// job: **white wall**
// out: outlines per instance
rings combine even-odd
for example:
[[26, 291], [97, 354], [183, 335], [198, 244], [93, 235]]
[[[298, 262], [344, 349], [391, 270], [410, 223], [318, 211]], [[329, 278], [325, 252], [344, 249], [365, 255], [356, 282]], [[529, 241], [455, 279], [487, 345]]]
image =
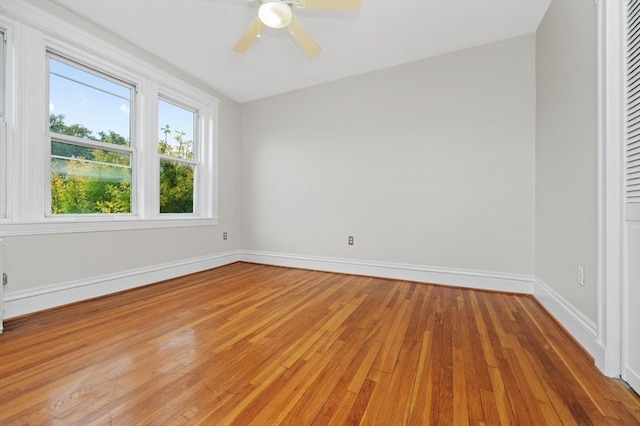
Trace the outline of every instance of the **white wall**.
[[[536, 277], [551, 289], [579, 313], [595, 323], [596, 319], [597, 193], [597, 67], [597, 8], [593, 1], [553, 1], [537, 31], [536, 40], [536, 222], [536, 246], [538, 254], [535, 264]], [[585, 287], [579, 287], [577, 283], [577, 269], [579, 265], [585, 267]]]
[[[534, 231], [534, 158], [535, 98], [534, 35], [528, 35], [260, 100], [242, 105], [243, 152], [242, 157], [242, 248], [246, 250], [386, 262], [533, 275]], [[355, 236], [355, 246], [347, 246], [347, 235]]]

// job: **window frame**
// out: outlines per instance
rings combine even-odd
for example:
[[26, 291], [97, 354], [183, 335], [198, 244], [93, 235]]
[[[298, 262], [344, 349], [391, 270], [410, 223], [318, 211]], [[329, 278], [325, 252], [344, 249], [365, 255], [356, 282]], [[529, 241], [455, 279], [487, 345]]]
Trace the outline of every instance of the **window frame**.
[[[123, 216], [136, 217], [137, 205], [136, 185], [137, 181], [138, 167], [135, 167], [137, 153], [135, 148], [138, 144], [134, 137], [136, 125], [135, 117], [130, 112], [129, 121], [129, 145], [125, 146], [110, 144], [100, 141], [76, 137], [52, 132], [48, 126], [45, 134], [49, 142], [47, 150], [49, 161], [49, 178], [45, 180], [45, 218], [73, 217], [112, 217]], [[116, 213], [56, 214], [52, 212], [51, 175], [50, 161], [52, 157], [51, 146], [54, 141], [90, 148], [97, 148], [105, 151], [125, 153], [130, 155], [131, 179], [130, 212], [126, 213]], [[118, 78], [100, 70], [96, 69], [50, 50], [46, 51], [47, 99], [50, 102], [50, 78], [51, 72], [49, 68], [50, 58], [85, 72], [117, 84], [130, 86], [131, 93], [130, 110], [135, 111], [137, 88], [135, 84]]]
[[9, 69], [7, 65], [8, 59], [7, 51], [9, 47], [9, 31], [1, 20], [0, 23], [0, 117], [0, 219], [7, 218], [8, 202], [8, 160], [8, 126], [7, 122], [8, 98], [8, 91], [9, 85], [7, 85]]
[[[201, 191], [206, 190], [202, 186], [201, 180], [200, 165], [201, 161], [200, 156], [203, 151], [200, 127], [201, 120], [199, 111], [197, 107], [187, 105], [183, 102], [175, 100], [171, 97], [159, 92], [157, 105], [161, 101], [168, 103], [180, 108], [190, 111], [194, 114], [193, 133], [193, 156], [193, 160], [157, 153], [157, 163], [158, 171], [157, 175], [158, 183], [158, 214], [162, 217], [182, 217], [186, 215], [198, 215], [203, 207], [199, 203], [201, 196], [199, 195]], [[193, 166], [194, 170], [193, 195], [193, 213], [164, 213], [160, 212], [160, 185], [159, 181], [160, 177], [160, 165], [163, 160], [171, 162], [186, 164]], [[156, 130], [161, 123], [158, 120], [158, 114], [156, 114]]]
[[[218, 112], [220, 100], [200, 86], [195, 86], [160, 67], [144, 60], [115, 45], [28, 4], [0, 4], [3, 14], [0, 18], [0, 25], [10, 41], [7, 47], [7, 127], [6, 216], [0, 218], [0, 236], [29, 235], [218, 225], [217, 186]], [[51, 135], [49, 131], [48, 80], [48, 52], [135, 86], [130, 110], [135, 122], [131, 128], [132, 169], [137, 170], [132, 177], [132, 214], [50, 214], [50, 177]], [[198, 109], [199, 116], [197, 132], [200, 143], [197, 188], [194, 181], [194, 213], [159, 214], [159, 162], [157, 154], [157, 101], [159, 97]]]

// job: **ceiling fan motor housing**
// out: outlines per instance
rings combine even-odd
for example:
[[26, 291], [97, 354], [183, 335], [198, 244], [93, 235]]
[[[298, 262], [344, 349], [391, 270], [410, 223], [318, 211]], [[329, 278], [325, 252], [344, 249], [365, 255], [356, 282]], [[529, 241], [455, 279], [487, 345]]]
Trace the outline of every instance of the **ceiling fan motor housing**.
[[290, 5], [280, 0], [264, 0], [259, 8], [258, 15], [262, 23], [267, 26], [273, 28], [283, 28], [288, 26], [292, 23], [293, 15]]

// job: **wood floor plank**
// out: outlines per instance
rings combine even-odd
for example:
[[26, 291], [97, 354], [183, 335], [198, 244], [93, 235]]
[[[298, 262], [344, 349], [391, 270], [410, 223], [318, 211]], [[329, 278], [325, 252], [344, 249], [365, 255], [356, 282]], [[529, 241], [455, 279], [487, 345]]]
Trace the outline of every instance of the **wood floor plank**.
[[397, 361], [391, 375], [383, 410], [380, 410], [378, 418], [379, 423], [388, 424], [406, 424], [410, 415], [412, 387], [407, 385], [415, 383], [417, 369], [421, 351], [421, 342], [417, 340], [415, 336], [421, 336], [423, 329], [422, 322], [424, 310], [424, 294], [420, 291], [414, 291], [411, 296], [412, 305], [408, 313], [409, 317], [402, 339], [402, 343], [399, 348]]
[[0, 425], [48, 424], [255, 425], [287, 424], [294, 425], [396, 425], [449, 424], [462, 425], [564, 425], [585, 424], [640, 425], [640, 397], [614, 380], [601, 375], [590, 358], [532, 296], [497, 293], [384, 279], [282, 268], [244, 263], [235, 264], [80, 303], [7, 321], [0, 339]]
[[[523, 318], [520, 319], [521, 327], [534, 339], [539, 343], [530, 347], [536, 352], [537, 358], [551, 377], [558, 377], [562, 380], [552, 382], [558, 387], [558, 391], [562, 396], [564, 402], [570, 410], [575, 422], [579, 423], [583, 423], [587, 422], [589, 418], [597, 418], [602, 416], [597, 407], [590, 398], [586, 388], [583, 388], [577, 380], [581, 380], [582, 377], [586, 377], [583, 373], [576, 376], [572, 366], [573, 361], [569, 360], [561, 351], [553, 350], [553, 344], [547, 343], [547, 347], [552, 350], [543, 350], [544, 341], [537, 338], [543, 334], [535, 329], [529, 329], [529, 323]], [[562, 369], [557, 368], [560, 365], [564, 365]], [[588, 411], [592, 411], [591, 415]]]
[[[468, 408], [468, 415], [470, 424], [477, 424], [484, 423], [486, 418], [483, 405], [481, 389], [490, 389], [490, 380], [488, 376], [487, 366], [482, 355], [482, 347], [477, 338], [477, 329], [474, 323], [467, 292], [462, 290], [457, 298], [457, 308], [459, 316], [459, 348], [463, 361], [463, 375]], [[460, 371], [459, 367], [454, 371]]]
[[459, 315], [452, 315], [452, 325], [453, 339], [452, 356], [453, 362], [452, 366], [453, 378], [453, 424], [464, 426], [469, 425], [469, 408], [470, 404], [468, 399], [467, 390], [467, 380], [472, 380], [474, 376], [467, 377], [465, 369], [465, 362], [463, 350], [461, 323]]

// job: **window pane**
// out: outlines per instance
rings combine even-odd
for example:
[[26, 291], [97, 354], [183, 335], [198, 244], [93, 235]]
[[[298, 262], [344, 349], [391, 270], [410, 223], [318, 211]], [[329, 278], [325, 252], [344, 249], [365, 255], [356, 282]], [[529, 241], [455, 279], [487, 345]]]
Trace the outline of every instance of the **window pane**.
[[194, 213], [193, 202], [194, 174], [194, 169], [193, 165], [167, 160], [160, 160], [160, 213]]
[[53, 214], [121, 213], [131, 213], [131, 155], [127, 154], [94, 148], [89, 148], [61, 142], [52, 141], [51, 172], [51, 209]]
[[116, 83], [108, 79], [72, 66], [50, 57], [49, 62], [50, 75], [49, 90], [50, 131], [57, 133], [122, 145], [130, 145], [130, 123], [131, 87]]
[[195, 116], [194, 112], [163, 100], [159, 100], [158, 105], [158, 153], [172, 156], [180, 158], [194, 159], [194, 138]]

